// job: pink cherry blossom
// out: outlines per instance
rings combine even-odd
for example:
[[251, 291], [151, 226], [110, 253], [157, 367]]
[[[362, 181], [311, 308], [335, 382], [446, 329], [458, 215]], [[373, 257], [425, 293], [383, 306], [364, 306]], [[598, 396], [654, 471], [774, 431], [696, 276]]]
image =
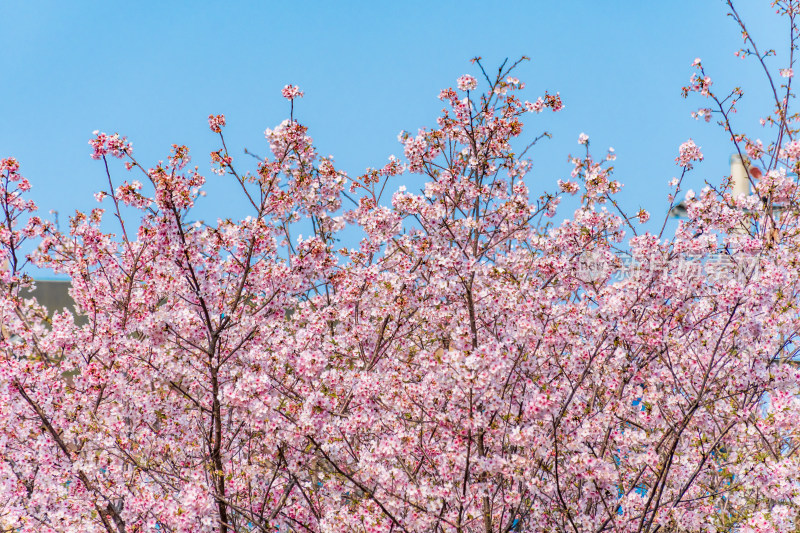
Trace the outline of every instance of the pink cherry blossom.
[[538, 113], [542, 111], [545, 107], [545, 103], [542, 97], [539, 97], [534, 103], [526, 101], [525, 104], [526, 109], [531, 112]]
[[288, 100], [292, 100], [296, 98], [300, 98], [304, 96], [304, 92], [300, 90], [298, 86], [294, 85], [286, 85], [281, 91], [281, 95]]
[[208, 118], [209, 127], [213, 132], [217, 133], [221, 133], [221, 128], [225, 126], [226, 124], [224, 115], [220, 114], [215, 116], [210, 114]]
[[708, 108], [701, 108], [691, 113], [692, 117], [699, 120], [701, 118], [705, 120], [705, 122], [710, 122], [713, 113], [712, 109]]
[[458, 88], [463, 91], [474, 90], [477, 88], [477, 79], [470, 75], [464, 75], [458, 78], [457, 83]]
[[694, 140], [690, 139], [679, 146], [679, 155], [675, 160], [676, 164], [690, 171], [693, 167], [692, 162], [697, 161], [703, 161], [703, 155], [699, 147], [695, 145]]
[[88, 142], [94, 148], [91, 157], [94, 159], [101, 159], [106, 155], [110, 155], [117, 158], [123, 158], [132, 152], [132, 143], [128, 142], [126, 137], [120, 137], [117, 133], [110, 135], [95, 130], [92, 134], [96, 137]]

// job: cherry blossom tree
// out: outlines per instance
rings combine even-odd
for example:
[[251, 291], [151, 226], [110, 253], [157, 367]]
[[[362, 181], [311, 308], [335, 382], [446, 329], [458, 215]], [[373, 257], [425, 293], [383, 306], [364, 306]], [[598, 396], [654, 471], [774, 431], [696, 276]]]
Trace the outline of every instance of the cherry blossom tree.
[[[703, 99], [696, 118], [717, 118], [747, 167], [754, 193], [734, 195], [730, 180], [686, 197], [688, 216], [671, 236], [644, 230], [650, 213], [627, 213], [616, 197], [622, 185], [613, 178], [614, 151], [596, 157], [582, 133], [570, 178], [553, 183], [550, 192], [530, 191], [528, 150], [544, 137], [524, 133], [524, 123], [564, 107], [558, 93], [527, 100], [510, 64], [490, 74], [476, 57], [474, 72], [439, 94], [445, 107], [434, 128], [400, 135], [404, 156], [352, 178], [319, 153], [292, 111], [303, 91], [288, 84], [281, 93], [291, 104], [290, 119], [265, 132], [271, 154], [248, 173], [227, 149], [222, 114], [208, 117], [221, 148], [211, 154], [213, 170], [239, 188], [251, 211], [239, 220], [196, 223], [188, 217], [206, 182], [182, 145], [152, 168], [138, 160], [125, 137], [95, 132], [91, 155], [104, 163], [107, 185], [96, 197], [103, 207], [74, 216], [65, 234], [37, 216], [18, 162], [10, 157], [0, 163], [2, 210], [0, 292], [0, 524], [6, 532], [382, 531], [540, 532], [791, 531], [800, 529], [800, 371], [796, 365], [800, 272], [798, 115], [790, 110], [799, 3], [773, 2], [790, 27], [790, 56], [777, 70], [757, 46], [730, 0], [727, 5], [745, 40], [740, 54], [762, 63], [774, 97], [774, 110], [764, 119], [775, 139], [766, 145], [735, 129], [732, 113], [743, 91], [718, 94], [700, 59], [684, 94]], [[28, 262], [70, 278], [76, 310], [47, 310], [26, 297]], [[692, 140], [679, 147], [671, 201], [674, 205], [684, 177], [704, 155]], [[580, 205], [571, 216], [556, 224], [557, 206], [565, 195], [576, 195]], [[428, 184], [417, 194], [396, 186], [403, 174], [424, 175]], [[361, 242], [348, 249], [340, 241], [343, 231], [361, 231]], [[114, 158], [122, 160], [131, 177], [119, 183]], [[308, 238], [291, 238], [298, 226], [308, 229]], [[36, 242], [36, 252], [24, 255], [25, 241]]]

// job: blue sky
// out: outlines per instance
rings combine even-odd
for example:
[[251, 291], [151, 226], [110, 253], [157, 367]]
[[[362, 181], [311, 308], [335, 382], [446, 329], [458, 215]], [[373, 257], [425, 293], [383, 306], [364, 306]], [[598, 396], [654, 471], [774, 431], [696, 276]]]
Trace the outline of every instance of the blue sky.
[[[528, 86], [523, 96], [532, 100], [547, 90], [560, 92], [567, 109], [529, 117], [527, 133], [531, 138], [545, 129], [555, 136], [535, 150], [532, 190], [554, 189], [555, 180], [569, 176], [568, 153], [578, 154], [577, 136], [586, 131], [598, 156], [612, 145], [618, 154], [616, 177], [626, 185], [621, 200], [632, 212], [642, 205], [657, 219], [666, 207], [667, 181], [678, 173], [674, 161], [679, 144], [692, 136], [707, 158], [693, 173], [688, 184], [700, 189], [705, 178], [717, 184], [727, 172], [731, 148], [719, 127], [692, 120], [689, 112], [705, 104], [700, 97], [682, 100], [680, 90], [692, 73], [691, 62], [701, 56], [717, 89], [743, 84], [746, 93], [738, 118], [748, 131], [758, 130], [758, 118], [767, 113], [766, 86], [753, 61], [733, 57], [742, 41], [721, 0], [671, 0], [663, 3], [634, 0], [595, 0], [504, 2], [451, 1], [363, 2], [52, 2], [6, 0], [0, 4], [0, 81], [3, 126], [0, 130], [0, 157], [15, 156], [34, 187], [32, 194], [44, 214], [56, 208], [64, 221], [73, 211], [97, 206], [91, 194], [104, 187], [103, 165], [90, 159], [88, 141], [94, 129], [127, 135], [139, 160], [149, 165], [166, 158], [172, 143], [187, 144], [209, 181], [207, 199], [196, 208], [196, 218], [241, 215], [246, 208], [230, 182], [209, 172], [209, 152], [218, 146], [206, 123], [210, 113], [227, 115], [227, 144], [242, 166], [256, 163], [242, 154], [243, 147], [264, 155], [268, 151], [262, 132], [288, 116], [288, 106], [279, 91], [287, 82], [299, 85], [306, 93], [296, 107], [296, 116], [309, 127], [321, 155], [334, 154], [338, 167], [356, 176], [368, 166], [381, 166], [390, 154], [401, 154], [397, 132], [432, 125], [442, 106], [436, 95], [463, 73], [477, 74], [469, 59], [479, 54], [490, 69], [506, 58], [532, 57], [517, 73]], [[738, 6], [763, 48], [777, 47], [774, 72], [786, 62], [784, 21], [775, 16], [767, 0], [740, 0]], [[127, 176], [120, 163], [112, 172], [118, 182]]]

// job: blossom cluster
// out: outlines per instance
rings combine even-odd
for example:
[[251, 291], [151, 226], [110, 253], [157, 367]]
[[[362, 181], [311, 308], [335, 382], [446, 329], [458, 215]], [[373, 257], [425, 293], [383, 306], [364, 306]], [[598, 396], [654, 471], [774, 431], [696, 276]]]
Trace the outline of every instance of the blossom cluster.
[[679, 155], [675, 160], [676, 164], [688, 170], [693, 168], [693, 162], [698, 161], [702, 161], [704, 157], [699, 147], [695, 145], [694, 140], [690, 139], [679, 146]]
[[101, 159], [106, 155], [110, 155], [117, 158], [123, 158], [132, 152], [132, 143], [128, 142], [126, 137], [121, 137], [117, 133], [110, 135], [96, 130], [92, 133], [95, 137], [88, 142], [93, 150], [91, 156], [94, 159]]
[[459, 77], [457, 81], [458, 88], [463, 91], [475, 90], [477, 87], [477, 79], [470, 75], [464, 75]]
[[304, 92], [300, 90], [298, 86], [294, 85], [285, 85], [281, 91], [281, 95], [288, 100], [292, 100], [296, 98], [300, 98], [304, 96]]
[[221, 132], [221, 128], [226, 125], [225, 117], [221, 114], [217, 115], [209, 115], [208, 119], [209, 127], [212, 132], [219, 133]]

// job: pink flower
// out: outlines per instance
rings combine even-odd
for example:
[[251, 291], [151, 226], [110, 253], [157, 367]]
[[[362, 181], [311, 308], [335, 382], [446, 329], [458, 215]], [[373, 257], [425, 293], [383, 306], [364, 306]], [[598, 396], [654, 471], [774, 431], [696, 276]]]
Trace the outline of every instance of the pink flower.
[[785, 144], [783, 149], [780, 154], [781, 156], [790, 160], [794, 162], [800, 160], [800, 140], [795, 140], [789, 142]]
[[588, 144], [589, 138], [587, 134], [583, 133], [582, 132], [579, 136], [578, 143], [584, 145]]
[[304, 92], [300, 90], [298, 86], [294, 85], [286, 85], [281, 91], [282, 96], [288, 100], [292, 100], [296, 98], [300, 98], [304, 96]]
[[540, 97], [534, 102], [525, 101], [525, 105], [526, 109], [530, 112], [540, 113], [545, 107], [545, 103], [544, 98]]
[[691, 113], [692, 117], [698, 120], [702, 118], [707, 122], [710, 122], [712, 115], [712, 110], [709, 108], [701, 108], [696, 111]]
[[128, 142], [126, 137], [121, 137], [116, 133], [112, 135], [108, 135], [95, 129], [93, 133], [96, 137], [88, 142], [93, 148], [92, 159], [100, 159], [107, 154], [121, 159], [132, 151], [132, 144]]
[[564, 109], [564, 105], [560, 97], [560, 93], [558, 91], [555, 95], [551, 95], [546, 92], [544, 98], [546, 106], [550, 108], [553, 112], [557, 112]]
[[690, 85], [683, 87], [682, 92], [685, 98], [689, 92], [698, 92], [707, 97], [710, 97], [710, 88], [713, 84], [713, 82], [709, 76], [700, 76], [696, 73], [693, 73], [689, 81]]
[[477, 82], [476, 78], [470, 75], [464, 75], [459, 77], [457, 81], [458, 88], [463, 91], [473, 90], [477, 88]]
[[13, 174], [17, 172], [19, 168], [19, 163], [14, 157], [11, 157], [0, 160], [0, 171], [6, 171]]
[[216, 133], [221, 133], [221, 127], [224, 127], [226, 124], [224, 115], [220, 114], [215, 116], [213, 115], [209, 115], [208, 120], [209, 126], [211, 130]]
[[792, 78], [794, 74], [793, 75], [793, 71], [792, 67], [787, 69], [780, 69], [780, 76], [786, 78]]
[[577, 182], [572, 181], [568, 181], [558, 180], [558, 186], [562, 191], [573, 195], [578, 192], [579, 186]]
[[682, 144], [679, 149], [679, 155], [675, 160], [677, 165], [684, 167], [687, 171], [693, 169], [692, 161], [703, 161], [703, 155], [700, 149], [691, 138], [689, 140]]
[[710, 88], [713, 83], [710, 77], [709, 76], [705, 76], [702, 80], [700, 84], [702, 88], [700, 92], [704, 96], [709, 96], [710, 92], [709, 91]]
[[759, 159], [764, 153], [764, 149], [762, 141], [758, 139], [754, 142], [748, 139], [746, 143], [745, 149], [747, 154], [749, 158], [754, 159]]

